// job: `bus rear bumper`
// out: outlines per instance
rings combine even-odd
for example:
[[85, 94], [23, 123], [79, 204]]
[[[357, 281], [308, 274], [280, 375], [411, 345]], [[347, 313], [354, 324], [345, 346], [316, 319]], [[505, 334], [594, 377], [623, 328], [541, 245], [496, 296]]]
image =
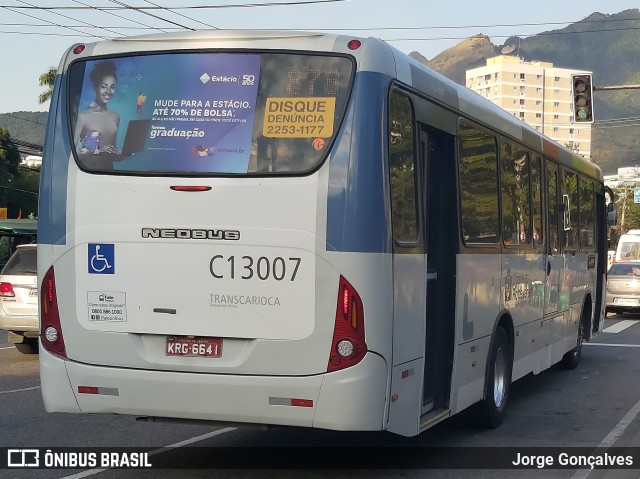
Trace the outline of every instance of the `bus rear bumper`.
[[40, 358], [42, 392], [46, 410], [50, 412], [105, 413], [231, 422], [296, 426], [340, 430], [379, 430], [383, 429], [387, 384], [387, 370], [385, 360], [374, 354], [368, 354], [358, 365], [334, 373], [300, 377], [250, 376], [192, 373], [115, 368], [77, 363], [52, 355], [42, 348]]

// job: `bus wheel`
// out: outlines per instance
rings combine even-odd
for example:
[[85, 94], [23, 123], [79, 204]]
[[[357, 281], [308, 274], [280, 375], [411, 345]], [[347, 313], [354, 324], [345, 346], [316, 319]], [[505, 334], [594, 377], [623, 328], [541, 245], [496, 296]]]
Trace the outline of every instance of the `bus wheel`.
[[498, 427], [503, 421], [506, 409], [511, 381], [512, 361], [511, 349], [507, 334], [504, 328], [498, 327], [495, 334], [487, 366], [485, 385], [485, 397], [481, 404], [481, 420], [487, 427], [494, 428]]
[[581, 357], [582, 346], [583, 340], [584, 322], [580, 321], [578, 332], [577, 344], [576, 347], [564, 354], [563, 358], [560, 362], [560, 366], [562, 369], [571, 370], [575, 369], [579, 364]]

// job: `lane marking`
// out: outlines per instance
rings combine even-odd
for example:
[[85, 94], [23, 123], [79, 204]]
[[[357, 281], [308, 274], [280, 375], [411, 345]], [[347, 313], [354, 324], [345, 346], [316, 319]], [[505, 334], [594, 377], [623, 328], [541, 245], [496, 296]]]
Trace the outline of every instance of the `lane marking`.
[[640, 344], [617, 344], [597, 343], [583, 343], [583, 346], [603, 346], [618, 347], [639, 348], [640, 348]]
[[9, 349], [14, 349], [14, 347], [12, 346], [8, 347], [0, 347], [0, 350]]
[[[638, 401], [600, 443], [597, 447], [607, 449], [613, 446], [618, 439], [622, 436], [626, 428], [633, 422], [640, 412], [640, 401]], [[586, 479], [594, 469], [580, 469], [573, 475], [571, 479]]]
[[[166, 446], [153, 450], [147, 454], [150, 456], [159, 454], [166, 452], [191, 444], [233, 431], [237, 429], [236, 427], [228, 427], [223, 429], [222, 429], [188, 439]], [[92, 469], [68, 476], [63, 477], [60, 479], [79, 479], [101, 473], [109, 469], [107, 468], [102, 468], [100, 469]]]
[[0, 391], [0, 394], [7, 394], [21, 392], [35, 390], [40, 389], [40, 386], [34, 386], [36, 387], [31, 387], [19, 389], [14, 390]]
[[607, 328], [602, 331], [604, 333], [618, 333], [630, 327], [639, 322], [638, 320], [623, 320]]

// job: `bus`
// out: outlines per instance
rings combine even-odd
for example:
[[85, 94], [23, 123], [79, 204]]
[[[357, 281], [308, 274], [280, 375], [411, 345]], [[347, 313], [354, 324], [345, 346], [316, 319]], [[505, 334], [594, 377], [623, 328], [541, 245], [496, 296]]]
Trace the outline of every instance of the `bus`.
[[346, 431], [385, 431], [411, 437], [469, 407], [491, 428], [504, 420], [511, 382], [559, 363], [575, 369], [583, 343], [602, 331], [608, 221], [616, 215], [600, 169], [464, 87], [455, 84], [379, 39], [294, 31], [218, 31], [156, 34], [71, 46], [59, 64], [49, 116], [41, 177], [38, 260], [41, 301], [41, 388], [47, 412], [125, 414], [156, 420], [187, 420], [304, 427]]

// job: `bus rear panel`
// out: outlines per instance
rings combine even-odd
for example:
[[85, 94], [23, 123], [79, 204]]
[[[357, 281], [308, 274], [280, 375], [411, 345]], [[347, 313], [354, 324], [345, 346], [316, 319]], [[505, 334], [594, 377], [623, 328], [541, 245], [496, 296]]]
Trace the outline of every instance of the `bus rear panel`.
[[[388, 298], [378, 297], [363, 279], [376, 273], [378, 285], [389, 281], [386, 255], [370, 258], [337, 250], [327, 239], [327, 221], [343, 221], [336, 212], [327, 220], [329, 178], [344, 179], [336, 150], [348, 158], [353, 116], [348, 110], [356, 75], [356, 63], [344, 40], [323, 52], [304, 51], [303, 44], [317, 45], [316, 36], [279, 41], [267, 35], [262, 38], [209, 43], [207, 39], [194, 40], [183, 50], [175, 50], [173, 42], [159, 40], [151, 47], [131, 39], [123, 55], [120, 43], [88, 45], [81, 53], [70, 52], [62, 62], [50, 119], [41, 211], [43, 238], [39, 247], [41, 282], [46, 291], [41, 300], [42, 336], [56, 339], [42, 350], [42, 388], [47, 411], [94, 412], [366, 430], [382, 430], [387, 386], [387, 361], [374, 349], [385, 350], [384, 333], [365, 339], [365, 324], [389, 310]], [[366, 230], [379, 229], [377, 219], [360, 221]]]

